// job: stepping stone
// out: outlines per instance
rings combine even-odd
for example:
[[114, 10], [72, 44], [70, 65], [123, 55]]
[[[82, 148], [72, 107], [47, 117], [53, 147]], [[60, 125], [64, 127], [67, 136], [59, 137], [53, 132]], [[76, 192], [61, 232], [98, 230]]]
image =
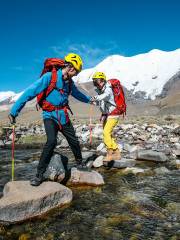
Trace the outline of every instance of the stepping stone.
[[71, 176], [68, 182], [68, 185], [82, 185], [97, 186], [104, 185], [104, 181], [102, 175], [97, 172], [92, 170], [93, 171], [81, 171], [74, 167], [74, 168], [71, 169]]
[[72, 191], [68, 188], [58, 183], [52, 182], [43, 182], [40, 186], [36, 187], [31, 186], [29, 181], [15, 181], [9, 182], [5, 185], [3, 192], [3, 196], [0, 200], [0, 222], [14, 223], [26, 220], [34, 217], [39, 216], [57, 207], [60, 207], [71, 202], [72, 200]]
[[123, 158], [120, 160], [113, 160], [108, 163], [104, 163], [104, 166], [107, 166], [113, 168], [117, 168], [121, 169], [124, 168], [131, 167], [135, 166], [136, 162], [134, 159], [127, 159]]

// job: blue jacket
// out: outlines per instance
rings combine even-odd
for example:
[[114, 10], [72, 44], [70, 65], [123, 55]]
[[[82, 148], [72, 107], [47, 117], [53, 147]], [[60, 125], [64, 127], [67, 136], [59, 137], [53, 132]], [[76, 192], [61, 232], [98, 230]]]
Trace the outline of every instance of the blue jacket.
[[[14, 116], [15, 117], [17, 117], [21, 110], [27, 102], [31, 100], [48, 87], [50, 83], [51, 79], [51, 73], [49, 72], [45, 74], [25, 90], [24, 92], [15, 103], [11, 109], [10, 114]], [[61, 94], [58, 90], [54, 89], [47, 97], [46, 100], [52, 104], [56, 106], [62, 106], [69, 102], [68, 101], [69, 84], [68, 82], [63, 80], [62, 77], [62, 71], [60, 70], [57, 72], [58, 76], [56, 87], [59, 89], [63, 89], [65, 93]], [[63, 110], [59, 110], [57, 111], [59, 112], [55, 111], [50, 112], [44, 111], [42, 112], [43, 118], [44, 119], [53, 119], [57, 122], [60, 121], [60, 124], [64, 125], [67, 121], [65, 114]], [[79, 91], [77, 87], [75, 85], [73, 81], [72, 82], [71, 91], [71, 95], [78, 100], [82, 102], [89, 103], [90, 99], [90, 96], [88, 96]], [[58, 116], [57, 115], [58, 112]]]

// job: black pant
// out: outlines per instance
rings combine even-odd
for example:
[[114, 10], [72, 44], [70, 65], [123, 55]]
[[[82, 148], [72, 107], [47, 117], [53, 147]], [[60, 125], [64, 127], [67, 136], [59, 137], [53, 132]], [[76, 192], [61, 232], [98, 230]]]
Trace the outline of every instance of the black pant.
[[48, 165], [53, 154], [53, 151], [57, 144], [57, 137], [58, 131], [62, 131], [61, 132], [65, 137], [75, 157], [75, 159], [79, 164], [82, 160], [82, 155], [79, 142], [74, 129], [71, 122], [69, 121], [67, 124], [63, 125], [62, 124], [62, 129], [59, 129], [59, 126], [54, 120], [50, 119], [45, 119], [44, 122], [45, 129], [47, 137], [47, 141], [43, 149], [37, 169], [37, 175], [42, 174], [45, 172]]

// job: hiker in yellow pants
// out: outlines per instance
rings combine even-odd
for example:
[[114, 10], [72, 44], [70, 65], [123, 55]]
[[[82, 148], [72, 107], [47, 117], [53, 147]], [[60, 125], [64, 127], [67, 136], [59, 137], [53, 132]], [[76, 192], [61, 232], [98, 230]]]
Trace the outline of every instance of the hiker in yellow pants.
[[104, 143], [106, 146], [108, 150], [109, 154], [108, 158], [111, 158], [113, 153], [113, 158], [117, 158], [120, 159], [120, 154], [118, 150], [118, 145], [112, 135], [113, 135], [113, 131], [117, 124], [118, 124], [119, 120], [119, 118], [107, 118], [103, 125], [103, 137]]
[[[98, 95], [91, 98], [90, 102], [94, 102], [99, 106], [102, 113], [101, 120], [103, 123], [103, 137], [107, 150], [107, 155], [104, 161], [119, 160], [120, 160], [121, 156], [120, 149], [119, 151], [118, 145], [112, 135], [114, 129], [118, 123], [120, 114], [124, 113], [122, 109], [122, 111], [120, 111], [115, 97], [115, 91], [118, 90], [118, 92], [116, 96], [120, 97], [122, 93], [123, 94], [122, 101], [122, 105], [126, 106], [125, 103], [124, 94], [120, 84], [119, 80], [115, 79], [106, 81], [106, 75], [102, 72], [97, 72], [92, 76], [94, 86], [96, 87], [96, 91]], [[117, 86], [119, 87], [117, 90]]]

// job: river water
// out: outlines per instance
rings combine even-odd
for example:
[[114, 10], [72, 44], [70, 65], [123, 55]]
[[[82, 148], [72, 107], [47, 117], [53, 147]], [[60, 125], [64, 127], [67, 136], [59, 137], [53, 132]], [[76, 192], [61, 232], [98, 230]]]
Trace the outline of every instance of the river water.
[[[80, 187], [72, 188], [73, 194], [73, 200], [71, 204], [61, 209], [56, 209], [44, 217], [36, 219], [19, 224], [7, 226], [0, 226], [0, 239], [17, 240], [28, 240], [26, 239], [40, 240], [44, 239], [51, 240], [61, 239], [68, 240], [90, 240], [88, 239], [99, 240], [103, 239], [112, 240], [124, 240], [128, 239], [133, 240], [139, 239], [176, 240], [180, 239], [180, 227], [179, 223], [180, 205], [179, 201], [180, 197], [180, 193], [179, 189], [180, 183], [180, 175], [178, 170], [170, 169], [170, 173], [156, 175], [152, 173], [142, 175], [124, 174], [121, 170], [105, 169], [103, 168], [98, 170], [103, 176], [105, 181], [105, 185], [101, 187]], [[26, 180], [31, 178], [35, 173], [35, 167], [40, 153], [40, 149], [28, 149], [26, 150], [17, 150], [15, 155], [16, 163], [15, 180]], [[11, 180], [11, 154], [10, 150], [4, 150], [0, 149], [0, 192], [2, 197], [3, 186], [7, 182]], [[139, 167], [152, 169], [162, 166], [158, 164], [147, 165], [146, 163], [140, 163]], [[72, 154], [66, 151], [69, 158], [72, 159]]]

